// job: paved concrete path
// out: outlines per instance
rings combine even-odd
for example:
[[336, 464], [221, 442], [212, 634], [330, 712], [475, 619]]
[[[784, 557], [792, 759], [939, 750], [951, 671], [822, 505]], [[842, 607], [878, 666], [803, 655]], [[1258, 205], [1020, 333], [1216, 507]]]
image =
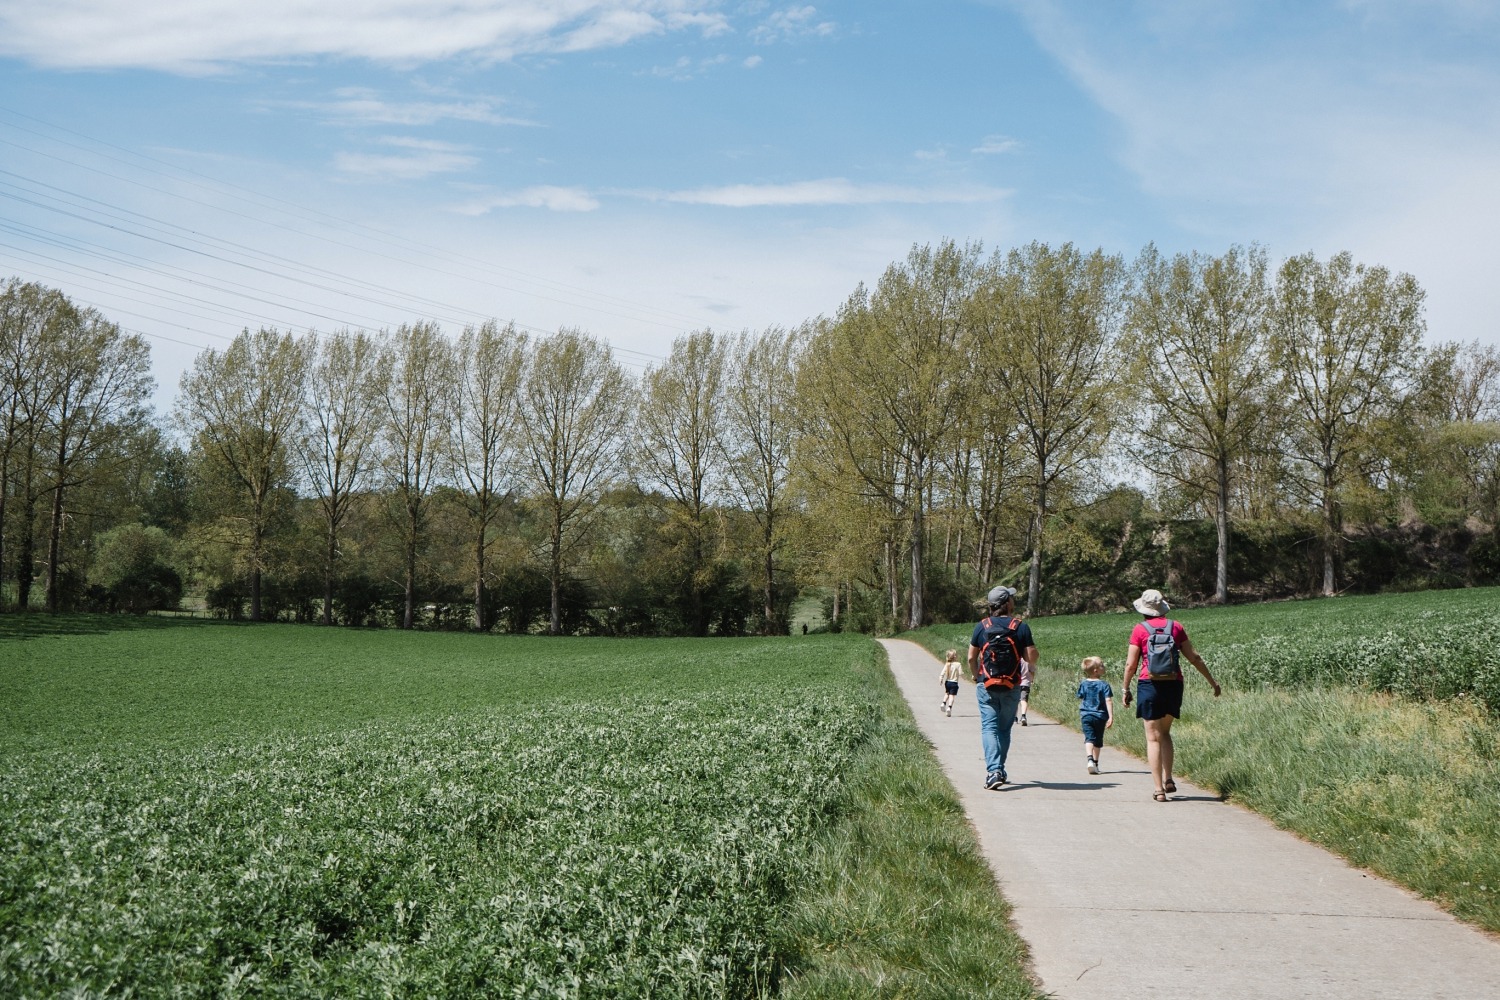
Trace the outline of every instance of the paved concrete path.
[[[1087, 774], [1080, 734], [1031, 712], [1029, 728], [1016, 727], [1007, 767], [1011, 784], [995, 792], [982, 790], [984, 771], [973, 686], [964, 683], [951, 718], [940, 715], [939, 661], [913, 642], [885, 639], [893, 674], [961, 799], [1032, 955], [1042, 986], [1059, 998], [1352, 998], [1453, 998], [1459, 1000], [1500, 997], [1500, 944], [1421, 899], [1271, 825], [1266, 820], [1179, 779], [1177, 797], [1165, 804], [1153, 802], [1150, 773], [1143, 761], [1106, 746], [1100, 776]], [[1115, 727], [1140, 723], [1119, 707]]]

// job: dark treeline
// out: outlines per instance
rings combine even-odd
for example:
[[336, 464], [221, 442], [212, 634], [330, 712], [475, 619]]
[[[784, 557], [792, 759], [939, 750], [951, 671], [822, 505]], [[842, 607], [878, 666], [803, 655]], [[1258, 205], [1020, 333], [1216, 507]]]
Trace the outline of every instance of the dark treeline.
[[182, 381], [172, 414], [150, 414], [147, 346], [59, 292], [14, 280], [4, 285], [0, 333], [0, 600], [6, 609], [135, 611], [176, 606], [186, 591], [225, 617], [518, 632], [719, 635], [786, 632], [798, 596], [820, 596], [831, 628], [890, 629], [968, 617], [973, 596], [997, 580], [1019, 585], [1030, 613], [1110, 608], [1147, 585], [1203, 601], [1500, 582], [1500, 350], [1424, 340], [1423, 291], [1412, 277], [1337, 257], [1295, 256], [1274, 267], [1259, 247], [1168, 257], [1149, 247], [1135, 259], [1038, 244], [985, 256], [976, 245], [917, 246], [869, 288], [856, 288], [834, 317], [732, 336], [703, 329], [677, 339], [668, 358], [637, 377], [600, 340], [573, 329], [538, 339], [493, 322], [448, 336], [434, 324], [297, 336], [263, 328], [200, 355]]

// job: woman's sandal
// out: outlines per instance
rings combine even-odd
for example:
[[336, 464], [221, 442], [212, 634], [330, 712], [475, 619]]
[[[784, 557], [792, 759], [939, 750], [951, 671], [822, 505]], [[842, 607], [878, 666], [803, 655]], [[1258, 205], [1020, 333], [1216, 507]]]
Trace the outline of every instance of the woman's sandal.
[[1153, 800], [1157, 802], [1168, 802], [1167, 793], [1163, 791], [1157, 791], [1153, 793]]
[[1163, 791], [1167, 794], [1175, 794], [1177, 791], [1177, 787], [1172, 779], [1168, 778], [1164, 784]]

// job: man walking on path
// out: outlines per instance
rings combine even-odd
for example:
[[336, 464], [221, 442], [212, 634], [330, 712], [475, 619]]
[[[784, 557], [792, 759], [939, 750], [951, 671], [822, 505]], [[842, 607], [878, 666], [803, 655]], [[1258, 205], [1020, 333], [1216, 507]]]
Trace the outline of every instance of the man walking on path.
[[986, 771], [984, 787], [989, 790], [1000, 789], [1008, 780], [1005, 766], [1023, 687], [1031, 684], [1038, 656], [1029, 625], [1015, 617], [1013, 603], [1016, 591], [1006, 586], [995, 586], [987, 596], [989, 615], [975, 625], [967, 656], [970, 673], [975, 682]]

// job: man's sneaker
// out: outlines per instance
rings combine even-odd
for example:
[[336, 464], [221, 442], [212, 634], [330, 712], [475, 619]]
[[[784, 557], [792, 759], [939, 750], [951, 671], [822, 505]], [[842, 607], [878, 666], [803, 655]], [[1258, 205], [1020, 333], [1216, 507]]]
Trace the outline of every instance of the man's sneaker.
[[951, 718], [952, 712], [952, 708], [950, 705], [946, 710], [946, 715]]
[[1096, 760], [1092, 757], [1087, 757], [1087, 769], [1089, 774], [1095, 775], [1099, 774], [1099, 768]]
[[1026, 714], [1022, 713], [1019, 720], [1021, 726], [1025, 727], [1028, 725], [1027, 720]]
[[996, 771], [997, 772], [989, 772], [986, 777], [984, 786], [986, 790], [996, 790], [1006, 783], [1005, 773]]

